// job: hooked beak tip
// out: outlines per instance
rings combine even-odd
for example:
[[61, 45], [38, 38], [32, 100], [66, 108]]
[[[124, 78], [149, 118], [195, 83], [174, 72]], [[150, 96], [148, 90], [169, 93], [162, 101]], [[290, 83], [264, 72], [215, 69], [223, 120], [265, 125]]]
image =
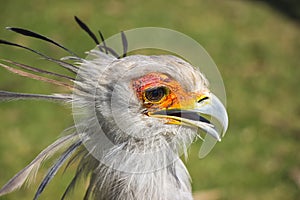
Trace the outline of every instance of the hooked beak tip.
[[209, 94], [196, 103], [195, 107], [191, 109], [172, 109], [162, 110], [152, 113], [148, 113], [149, 117], [150, 116], [169, 119], [169, 124], [179, 124], [199, 128], [203, 131], [210, 135], [218, 141], [220, 142], [222, 137], [224, 136], [226, 131], [228, 127], [228, 118], [226, 110], [224, 106], [218, 98], [214, 94], [210, 93]]

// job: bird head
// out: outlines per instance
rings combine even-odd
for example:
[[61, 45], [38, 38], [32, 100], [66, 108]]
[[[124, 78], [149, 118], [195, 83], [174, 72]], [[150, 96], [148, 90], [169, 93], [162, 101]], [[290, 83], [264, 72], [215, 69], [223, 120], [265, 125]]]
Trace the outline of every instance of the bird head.
[[[151, 56], [134, 55], [118, 59], [111, 58], [110, 63], [105, 63], [103, 68], [99, 71], [99, 64], [102, 62], [100, 58], [85, 61], [82, 67], [83, 71], [77, 74], [80, 80], [80, 87], [85, 87], [85, 91], [89, 91], [89, 96], [85, 93], [74, 93], [78, 98], [74, 105], [75, 110], [82, 110], [83, 106], [85, 111], [89, 110], [85, 117], [81, 118], [77, 123], [82, 130], [92, 130], [88, 135], [94, 135], [87, 143], [88, 149], [96, 151], [95, 155], [103, 162], [113, 162], [111, 161], [103, 161], [103, 152], [109, 151], [102, 146], [107, 146], [107, 142], [111, 144], [108, 148], [114, 153], [121, 149], [125, 150], [126, 154], [110, 156], [109, 159], [137, 155], [136, 162], [140, 159], [138, 155], [145, 157], [145, 153], [160, 151], [161, 155], [172, 153], [172, 158], [165, 158], [161, 156], [162, 160], [172, 160], [182, 153], [186, 153], [188, 146], [197, 138], [202, 138], [201, 134], [208, 134], [216, 141], [220, 141], [228, 126], [228, 120], [225, 108], [219, 99], [209, 91], [208, 81], [200, 71], [179, 57], [167, 55]], [[107, 141], [98, 135], [105, 135]], [[158, 162], [160, 167], [165, 166]]]

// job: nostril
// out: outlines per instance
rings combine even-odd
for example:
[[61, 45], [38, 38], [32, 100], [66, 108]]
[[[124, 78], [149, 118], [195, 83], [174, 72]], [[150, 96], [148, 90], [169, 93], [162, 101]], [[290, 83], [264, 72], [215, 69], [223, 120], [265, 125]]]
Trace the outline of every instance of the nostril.
[[209, 97], [205, 96], [207, 97], [204, 97], [198, 100], [197, 102], [199, 103], [205, 100], [209, 99]]

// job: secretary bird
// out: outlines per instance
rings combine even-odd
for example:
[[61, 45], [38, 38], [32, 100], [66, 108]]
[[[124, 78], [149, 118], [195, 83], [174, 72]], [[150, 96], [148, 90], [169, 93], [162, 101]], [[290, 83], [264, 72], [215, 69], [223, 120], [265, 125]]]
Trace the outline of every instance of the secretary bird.
[[52, 156], [58, 156], [56, 162], [51, 166], [38, 187], [33, 199], [38, 199], [48, 184], [62, 166], [68, 167], [74, 163], [78, 164], [76, 173], [60, 199], [65, 199], [80, 178], [85, 178], [89, 181], [85, 191], [84, 199], [123, 200], [183, 200], [193, 199], [191, 189], [189, 173], [180, 158], [182, 154], [186, 156], [189, 145], [199, 138], [203, 140], [203, 134], [207, 134], [216, 141], [220, 141], [227, 129], [228, 119], [225, 107], [217, 97], [210, 91], [208, 82], [204, 75], [198, 69], [182, 59], [172, 55], [127, 55], [128, 46], [125, 34], [121, 32], [123, 51], [121, 55], [106, 44], [100, 31], [101, 43], [90, 29], [79, 19], [75, 17], [76, 21], [89, 35], [95, 42], [98, 47], [88, 52], [88, 58], [81, 58], [65, 47], [51, 39], [40, 34], [21, 28], [6, 28], [9, 30], [27, 36], [43, 40], [52, 44], [68, 52], [71, 55], [59, 60], [25, 46], [4, 40], [0, 40], [0, 44], [17, 47], [31, 52], [70, 71], [73, 76], [53, 72], [9, 60], [2, 60], [0, 66], [5, 69], [16, 74], [68, 88], [71, 93], [47, 95], [0, 91], [0, 100], [4, 101], [8, 100], [29, 99], [48, 100], [72, 105], [75, 125], [68, 129], [68, 134], [64, 135], [46, 148], [28, 165], [20, 171], [0, 189], [0, 196], [10, 193], [21, 187], [26, 181], [33, 178], [44, 160]]

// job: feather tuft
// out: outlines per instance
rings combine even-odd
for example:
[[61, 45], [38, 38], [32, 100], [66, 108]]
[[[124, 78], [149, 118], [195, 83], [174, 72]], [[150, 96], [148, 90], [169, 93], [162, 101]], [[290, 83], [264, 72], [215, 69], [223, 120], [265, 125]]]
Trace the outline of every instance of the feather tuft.
[[19, 93], [13, 92], [4, 91], [0, 90], [0, 102], [3, 101], [21, 100], [28, 99], [48, 100], [55, 101], [63, 101], [68, 102], [72, 100], [72, 98], [70, 95], [66, 94], [55, 94], [51, 95], [37, 94]]
[[14, 43], [4, 40], [0, 39], [0, 44], [8, 45], [17, 47], [28, 50], [29, 51], [41, 56], [42, 57], [47, 60], [53, 62], [66, 69], [76, 74], [78, 70], [78, 66], [77, 68], [76, 66], [66, 62], [52, 58], [38, 51], [32, 49], [28, 47]]
[[34, 197], [34, 200], [37, 200], [46, 187], [53, 178], [57, 172], [68, 158], [73, 154], [82, 143], [82, 142], [80, 139], [73, 144], [61, 155], [57, 161], [50, 169], [42, 181]]
[[61, 138], [57, 140], [45, 149], [28, 165], [23, 169], [20, 171], [11, 179], [0, 189], [0, 196], [2, 196], [6, 194], [14, 191], [18, 189], [24, 184], [26, 180], [30, 180], [35, 176], [35, 172], [39, 169], [40, 165], [43, 161], [49, 157], [53, 156], [56, 152], [64, 148], [69, 145], [78, 137], [78, 133], [75, 133], [68, 135]]
[[17, 33], [22, 35], [35, 38], [40, 39], [47, 42], [51, 43], [57, 46], [66, 51], [72, 55], [78, 58], [81, 58], [75, 54], [75, 53], [58, 43], [47, 37], [42, 35], [26, 29], [11, 27], [6, 27], [6, 29]]
[[55, 80], [48, 78], [37, 75], [27, 72], [17, 69], [14, 68], [1, 63], [0, 62], [0, 67], [1, 67], [13, 73], [17, 74], [21, 76], [26, 77], [37, 80], [41, 81], [46, 82], [60, 86], [66, 87], [67, 88], [71, 90], [74, 88], [70, 85], [66, 83]]

